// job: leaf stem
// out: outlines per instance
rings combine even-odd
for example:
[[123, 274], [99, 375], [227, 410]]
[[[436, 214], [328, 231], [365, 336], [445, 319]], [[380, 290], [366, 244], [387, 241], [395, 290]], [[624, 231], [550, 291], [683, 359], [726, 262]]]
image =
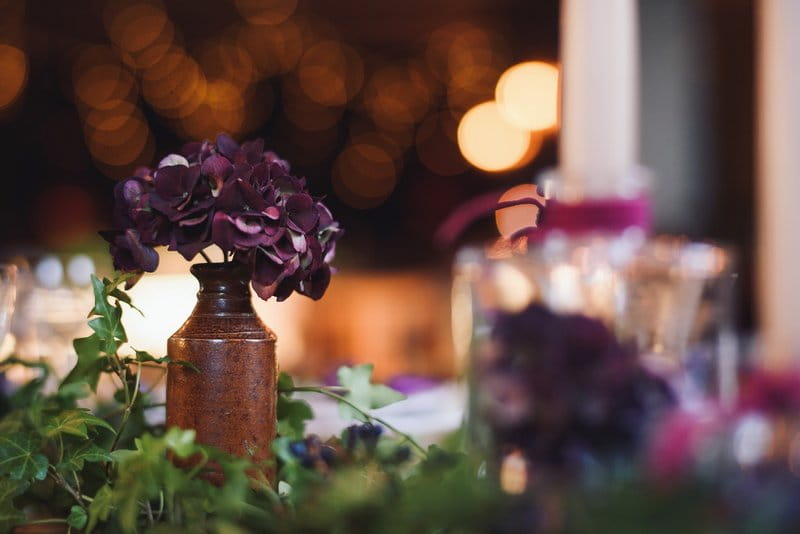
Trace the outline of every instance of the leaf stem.
[[85, 505], [82, 498], [82, 495], [78, 492], [65, 480], [61, 474], [57, 472], [53, 466], [50, 467], [53, 467], [53, 471], [50, 475], [54, 482], [60, 486], [64, 489], [73, 497], [80, 507], [86, 509]]
[[42, 519], [27, 521], [21, 524], [24, 525], [33, 525], [54, 524], [59, 524], [63, 523], [66, 524], [68, 520], [61, 518], [50, 518], [46, 519]]
[[369, 413], [344, 397], [331, 390], [333, 388], [325, 387], [306, 386], [302, 387], [292, 388], [288, 391], [302, 391], [319, 393], [344, 404], [355, 410], [363, 416], [384, 426], [402, 438], [415, 448], [423, 457], [427, 457], [427, 452], [413, 437], [406, 433], [401, 431], [383, 419]]
[[199, 253], [205, 260], [208, 263], [213, 263], [209, 256], [207, 254], [204, 250], [200, 250]]
[[[132, 395], [127, 403], [123, 413], [122, 420], [118, 429], [111, 447], [109, 450], [113, 452], [118, 444], [122, 434], [127, 424], [129, 418], [138, 396], [142, 372], [142, 366], [141, 362], [137, 362], [137, 369], [133, 394]], [[127, 382], [125, 382], [126, 386], [126, 394], [128, 391]], [[130, 396], [127, 394], [126, 398]]]
[[350, 389], [344, 387], [338, 386], [295, 386], [288, 389], [281, 389], [278, 391], [283, 393], [288, 392], [311, 392], [320, 393], [322, 388], [323, 389], [330, 392], [348, 394]]

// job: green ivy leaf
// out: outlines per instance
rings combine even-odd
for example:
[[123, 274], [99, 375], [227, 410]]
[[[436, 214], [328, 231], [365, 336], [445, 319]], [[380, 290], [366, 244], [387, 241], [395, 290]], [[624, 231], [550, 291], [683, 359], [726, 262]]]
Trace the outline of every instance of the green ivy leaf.
[[123, 360], [125, 363], [150, 362], [161, 364], [172, 364], [187, 367], [199, 373], [199, 369], [193, 364], [187, 361], [173, 360], [167, 356], [157, 358], [145, 351], [135, 350], [135, 358], [126, 358]]
[[185, 458], [196, 452], [195, 442], [196, 432], [193, 430], [185, 430], [178, 427], [171, 427], [163, 437], [164, 444], [175, 453], [179, 458]]
[[80, 382], [84, 382], [88, 384], [92, 391], [96, 391], [97, 382], [102, 371], [108, 359], [101, 354], [102, 341], [96, 333], [90, 336], [82, 338], [78, 338], [73, 341], [73, 346], [78, 358], [75, 366], [63, 381], [60, 387]]
[[73, 505], [70, 509], [70, 513], [67, 518], [67, 524], [71, 527], [78, 529], [82, 529], [86, 526], [88, 517], [85, 509], [77, 505]]
[[277, 411], [278, 425], [278, 434], [296, 439], [304, 438], [306, 425], [305, 421], [313, 419], [313, 412], [308, 402], [298, 399], [293, 399], [282, 393], [278, 395]]
[[13, 503], [13, 499], [24, 492], [28, 486], [28, 482], [15, 480], [4, 477], [0, 479], [0, 532], [10, 532], [14, 526], [23, 521], [25, 517], [23, 513], [14, 507]]
[[30, 436], [20, 433], [0, 437], [0, 475], [8, 474], [14, 480], [28, 480], [32, 478], [39, 480], [43, 480], [47, 474], [48, 464], [47, 458], [38, 452], [38, 444]]
[[111, 354], [115, 353], [121, 344], [127, 341], [126, 334], [121, 322], [122, 314], [122, 308], [118, 305], [110, 308], [108, 315], [104, 315], [90, 320], [88, 323], [90, 328], [94, 331], [101, 340], [103, 349], [106, 354]]
[[[405, 399], [404, 395], [384, 385], [371, 383], [373, 364], [364, 364], [353, 367], [344, 366], [339, 368], [337, 376], [340, 385], [349, 391], [343, 396], [349, 401], [365, 411], [383, 407]], [[340, 416], [345, 419], [365, 420], [364, 416], [349, 406], [340, 402], [339, 407]]]
[[88, 432], [90, 428], [97, 427], [105, 428], [115, 433], [113, 428], [105, 421], [95, 416], [86, 410], [74, 409], [76, 410], [66, 410], [52, 417], [44, 427], [44, 435], [49, 438], [55, 437], [59, 434], [69, 434], [84, 438], [88, 438]]
[[84, 467], [84, 462], [110, 462], [114, 460], [108, 450], [102, 448], [91, 441], [82, 441], [74, 447], [69, 445], [65, 446], [63, 460], [57, 465], [58, 472], [81, 471]]
[[126, 292], [118, 287], [136, 275], [136, 273], [122, 273], [113, 280], [107, 278], [103, 278], [102, 283], [104, 287], [104, 291], [106, 295], [126, 304], [130, 307], [138, 312], [142, 315], [144, 315], [140, 309], [133, 305], [131, 298]]
[[115, 353], [120, 344], [127, 341], [126, 334], [121, 322], [122, 310], [118, 301], [114, 306], [108, 300], [109, 291], [113, 290], [122, 280], [118, 279], [108, 282], [112, 285], [107, 287], [103, 281], [92, 275], [91, 280], [95, 301], [94, 306], [90, 314], [99, 316], [89, 320], [89, 325], [101, 340], [106, 355]]
[[86, 527], [86, 532], [89, 533], [97, 526], [98, 522], [107, 520], [114, 507], [113, 502], [113, 491], [107, 483], [98, 490], [89, 506], [88, 515], [88, 523]]
[[286, 392], [294, 388], [294, 383], [293, 379], [291, 375], [285, 372], [281, 372], [278, 377], [277, 386], [279, 391]]

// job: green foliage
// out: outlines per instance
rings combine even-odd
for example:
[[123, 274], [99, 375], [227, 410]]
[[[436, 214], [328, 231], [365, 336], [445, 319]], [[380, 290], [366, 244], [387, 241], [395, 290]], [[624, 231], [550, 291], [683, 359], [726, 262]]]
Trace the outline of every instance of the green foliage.
[[345, 403], [339, 403], [339, 411], [341, 416], [346, 419], [367, 420], [363, 412], [383, 407], [401, 400], [406, 399], [404, 395], [382, 384], [375, 384], [371, 383], [373, 364], [365, 364], [352, 367], [341, 367], [337, 373], [337, 377], [341, 386], [348, 390], [344, 397], [361, 410], [356, 409]]
[[24, 481], [17, 481], [7, 478], [0, 478], [0, 532], [6, 532], [24, 519], [23, 513], [13, 506], [13, 500], [25, 491], [28, 487], [28, 483]]
[[306, 421], [313, 419], [313, 413], [310, 406], [306, 401], [292, 398], [292, 391], [294, 387], [293, 379], [286, 373], [280, 373], [278, 380], [278, 386], [279, 392], [277, 405], [278, 431], [279, 435], [296, 439], [302, 438], [305, 434]]
[[49, 422], [45, 425], [43, 429], [45, 437], [51, 438], [60, 434], [69, 434], [84, 438], [87, 438], [89, 429], [96, 427], [105, 428], [114, 433], [114, 430], [107, 422], [93, 415], [88, 410], [77, 409], [73, 410], [66, 410], [51, 418]]
[[[340, 387], [296, 386], [288, 374], [279, 375], [277, 400], [279, 437], [273, 442], [274, 459], [257, 465], [251, 458], [236, 458], [195, 442], [195, 431], [148, 426], [144, 413], [152, 407], [149, 395], [141, 389], [142, 367], [170, 364], [168, 357], [156, 357], [142, 350], [122, 357], [117, 351], [128, 340], [122, 324], [123, 305], [136, 309], [121, 287], [127, 275], [111, 279], [91, 279], [95, 300], [89, 319], [92, 335], [73, 341], [79, 360], [54, 393], [43, 391], [51, 372], [44, 363], [10, 359], [0, 363], [0, 370], [12, 365], [27, 365], [40, 373], [6, 400], [7, 411], [0, 414], [0, 534], [27, 522], [61, 523], [74, 531], [95, 532], [340, 532], [474, 530], [482, 523], [474, 518], [496, 494], [484, 484], [477, 484], [476, 467], [464, 457], [422, 448], [412, 439], [370, 412], [404, 397], [386, 386], [371, 383], [372, 366], [343, 367], [339, 372]], [[324, 446], [336, 453], [335, 466], [297, 455], [296, 444], [304, 440], [306, 422], [314, 416], [308, 402], [292, 397], [297, 391], [314, 392], [338, 401], [343, 416], [385, 425], [395, 436], [381, 438], [379, 444], [351, 446], [333, 437]], [[111, 401], [97, 414], [78, 405], [104, 378], [119, 386]], [[433, 505], [442, 489], [463, 500], [446, 510]], [[417, 463], [410, 459], [408, 444], [414, 445], [423, 459]], [[469, 523], [462, 519], [461, 505], [470, 505]], [[277, 470], [280, 480], [268, 481], [265, 474]], [[224, 484], [211, 483], [223, 477]]]
[[0, 474], [7, 475], [13, 480], [21, 480], [26, 481], [31, 479], [42, 480], [47, 475], [48, 461], [45, 456], [37, 452], [38, 446], [37, 440], [28, 435], [19, 432], [8, 436], [0, 436]]
[[86, 509], [80, 506], [74, 505], [70, 508], [70, 512], [67, 518], [67, 524], [71, 527], [78, 529], [83, 529], [87, 523], [88, 517]]

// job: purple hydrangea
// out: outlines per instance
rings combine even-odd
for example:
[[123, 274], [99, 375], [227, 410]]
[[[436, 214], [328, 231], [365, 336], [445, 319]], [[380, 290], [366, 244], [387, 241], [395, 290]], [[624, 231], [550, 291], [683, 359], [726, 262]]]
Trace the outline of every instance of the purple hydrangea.
[[161, 160], [157, 169], [141, 168], [131, 177], [119, 183], [115, 189], [114, 230], [100, 233], [110, 243], [115, 269], [131, 272], [153, 272], [159, 263], [154, 247], [165, 246], [178, 252], [190, 261], [207, 246], [216, 245], [229, 257], [250, 267], [253, 290], [264, 300], [274, 297], [282, 301], [296, 291], [315, 300], [321, 298], [329, 284], [336, 243], [343, 231], [321, 199], [310, 195], [305, 179], [291, 175], [289, 164], [272, 152], [264, 150], [264, 141], [259, 139], [239, 144], [228, 135], [219, 134], [214, 143], [206, 141], [187, 144], [179, 154], [172, 154]]
[[572, 469], [603, 458], [626, 456], [638, 450], [655, 415], [663, 413], [675, 402], [667, 383], [643, 370], [633, 348], [619, 343], [612, 332], [600, 321], [581, 315], [559, 315], [540, 305], [534, 304], [518, 313], [498, 312], [490, 338], [477, 355], [476, 368], [483, 416], [492, 429], [498, 447], [521, 450], [535, 465]]

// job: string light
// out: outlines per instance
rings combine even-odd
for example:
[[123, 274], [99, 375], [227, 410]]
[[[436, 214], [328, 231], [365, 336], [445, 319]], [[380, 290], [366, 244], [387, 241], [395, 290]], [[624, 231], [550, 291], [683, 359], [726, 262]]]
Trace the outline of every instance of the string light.
[[0, 109], [6, 108], [16, 101], [19, 96], [26, 85], [28, 72], [27, 57], [23, 51], [13, 46], [5, 44], [0, 44], [0, 77], [2, 77], [2, 83], [0, 83]]
[[516, 64], [504, 72], [497, 83], [495, 97], [500, 111], [508, 122], [520, 128], [531, 130], [546, 130], [552, 128], [557, 124], [558, 112], [559, 72], [557, 68], [551, 64], [537, 61]]
[[533, 139], [530, 133], [507, 122], [500, 113], [494, 100], [477, 105], [469, 110], [462, 118], [459, 124], [457, 136], [459, 147], [463, 156], [473, 165], [480, 169], [491, 172], [498, 172], [512, 169], [524, 164], [532, 158]]

